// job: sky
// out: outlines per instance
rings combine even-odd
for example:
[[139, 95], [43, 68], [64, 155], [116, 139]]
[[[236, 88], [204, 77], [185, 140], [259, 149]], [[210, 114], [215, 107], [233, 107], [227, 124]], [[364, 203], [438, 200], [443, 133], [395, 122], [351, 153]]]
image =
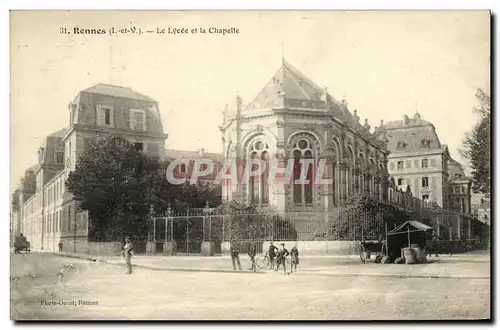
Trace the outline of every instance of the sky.
[[[129, 87], [158, 101], [165, 131], [169, 136], [166, 142], [166, 148], [193, 150], [203, 148], [209, 152], [221, 152], [221, 135], [218, 129], [225, 104], [234, 109], [237, 93], [246, 104], [254, 98], [280, 67], [282, 56], [291, 64], [318, 84], [327, 87], [332, 96], [339, 99], [346, 95], [350, 110], [357, 109], [362, 122], [366, 117], [373, 128], [381, 121], [401, 120], [404, 114], [411, 116], [418, 110], [422, 118], [433, 123], [442, 143], [448, 145], [452, 157], [466, 164], [458, 153], [464, 134], [472, 129], [478, 117], [473, 111], [476, 88], [490, 92], [490, 17], [488, 11], [408, 11], [404, 12], [306, 11], [230, 11], [222, 12], [112, 11], [90, 12], [56, 11], [11, 13], [11, 183], [16, 185], [25, 169], [37, 163], [37, 149], [47, 135], [69, 125], [68, 105], [80, 91], [99, 83], [109, 83]], [[170, 28], [237, 28], [240, 33], [227, 35], [192, 33], [179, 35], [144, 33], [144, 31]], [[91, 29], [140, 28], [143, 35], [80, 35], [59, 33], [64, 26], [71, 32], [74, 27]]]

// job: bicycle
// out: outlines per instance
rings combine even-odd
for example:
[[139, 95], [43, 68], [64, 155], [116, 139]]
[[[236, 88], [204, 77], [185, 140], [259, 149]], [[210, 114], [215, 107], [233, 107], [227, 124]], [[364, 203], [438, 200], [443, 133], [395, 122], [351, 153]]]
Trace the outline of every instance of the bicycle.
[[268, 268], [270, 264], [270, 259], [268, 254], [266, 251], [265, 255], [261, 255], [256, 258], [256, 266], [260, 269], [264, 268]]

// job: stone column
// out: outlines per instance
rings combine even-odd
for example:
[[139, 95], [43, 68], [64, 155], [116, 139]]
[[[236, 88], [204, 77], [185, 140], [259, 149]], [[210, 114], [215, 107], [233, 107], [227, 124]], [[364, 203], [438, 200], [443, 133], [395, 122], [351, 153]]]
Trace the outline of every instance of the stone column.
[[324, 172], [323, 179], [329, 182], [323, 185], [324, 194], [324, 208], [326, 216], [332, 211], [335, 206], [335, 202], [334, 198], [335, 194], [334, 189], [334, 184], [333, 180], [335, 179], [334, 170], [334, 160], [332, 156], [325, 156], [326, 164], [326, 168]]
[[339, 165], [339, 174], [340, 178], [339, 193], [340, 191], [339, 197], [340, 205], [344, 205], [348, 196], [348, 184], [347, 180], [349, 172], [348, 165], [343, 162], [342, 161]]
[[[285, 212], [287, 203], [287, 196], [285, 188], [285, 185], [289, 183], [284, 180], [285, 174], [280, 174], [273, 178], [272, 189], [272, 193], [274, 201], [274, 205], [279, 212]], [[285, 157], [284, 152], [282, 154], [281, 152], [276, 154], [276, 164], [270, 166], [277, 166], [281, 168], [286, 168], [288, 160], [288, 157]]]

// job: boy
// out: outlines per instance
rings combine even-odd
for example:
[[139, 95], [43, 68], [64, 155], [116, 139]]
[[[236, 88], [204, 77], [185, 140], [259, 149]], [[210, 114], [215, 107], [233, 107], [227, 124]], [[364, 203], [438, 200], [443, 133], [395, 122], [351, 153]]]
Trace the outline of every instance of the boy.
[[299, 263], [299, 252], [297, 248], [297, 247], [296, 243], [293, 248], [292, 248], [290, 252], [291, 258], [291, 271], [292, 273], [295, 268], [295, 273], [297, 270], [297, 266]]
[[268, 255], [270, 263], [269, 267], [272, 269], [274, 269], [275, 265], [275, 261], [276, 253], [278, 250], [279, 249], [275, 246], [274, 246], [273, 242], [271, 242], [268, 251]]
[[122, 251], [122, 255], [124, 256], [127, 268], [126, 274], [132, 274], [132, 269], [131, 258], [133, 255], [133, 245], [129, 236], [125, 237], [125, 244]]

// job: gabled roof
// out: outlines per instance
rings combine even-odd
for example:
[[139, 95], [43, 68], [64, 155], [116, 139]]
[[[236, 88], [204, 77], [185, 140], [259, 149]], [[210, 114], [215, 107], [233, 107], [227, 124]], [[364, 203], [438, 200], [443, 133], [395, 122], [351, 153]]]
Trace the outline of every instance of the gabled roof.
[[149, 97], [135, 91], [130, 88], [126, 87], [107, 84], [100, 83], [89, 88], [80, 91], [82, 92], [105, 95], [116, 97], [134, 99], [138, 100], [155, 102], [156, 101]]

